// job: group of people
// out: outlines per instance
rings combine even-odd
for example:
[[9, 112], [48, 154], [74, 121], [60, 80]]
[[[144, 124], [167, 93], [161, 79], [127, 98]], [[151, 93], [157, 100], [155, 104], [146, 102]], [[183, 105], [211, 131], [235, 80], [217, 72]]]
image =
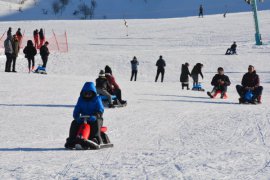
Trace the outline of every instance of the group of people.
[[[7, 32], [7, 37], [5, 41], [4, 40], [4, 44], [6, 59], [5, 72], [17, 72], [16, 69], [16, 60], [20, 51], [21, 42], [23, 37], [20, 29], [19, 27], [16, 33], [17, 34], [12, 35], [12, 28], [9, 28]], [[34, 39], [35, 43], [35, 46], [32, 40], [28, 40], [26, 46], [23, 50], [24, 55], [25, 53], [25, 57], [28, 61], [28, 69], [29, 73], [33, 71], [35, 68], [35, 57], [37, 53], [36, 39]], [[46, 68], [47, 63], [49, 54], [50, 54], [48, 47], [49, 43], [46, 41], [44, 44], [44, 39], [42, 40], [41, 40], [39, 45], [40, 47], [40, 55], [43, 63], [42, 68]]]
[[34, 44], [35, 48], [40, 49], [43, 45], [45, 41], [45, 37], [43, 29], [41, 28], [38, 32], [38, 29], [34, 30], [33, 32]]

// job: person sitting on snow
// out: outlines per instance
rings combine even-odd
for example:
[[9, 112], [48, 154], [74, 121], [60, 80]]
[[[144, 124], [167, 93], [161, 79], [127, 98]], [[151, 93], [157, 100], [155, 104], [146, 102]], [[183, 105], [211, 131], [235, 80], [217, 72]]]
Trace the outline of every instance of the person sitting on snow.
[[114, 108], [112, 97], [112, 96], [107, 90], [109, 86], [108, 80], [107, 79], [105, 75], [105, 73], [102, 69], [99, 74], [99, 76], [96, 80], [96, 85], [97, 93], [99, 94], [107, 97], [109, 104], [109, 108]]
[[230, 55], [237, 54], [236, 50], [237, 46], [236, 42], [235, 42], [230, 46], [232, 47], [228, 48], [225, 55]]
[[95, 86], [93, 82], [86, 82], [83, 87], [80, 94], [78, 101], [74, 109], [73, 116], [74, 120], [72, 122], [70, 127], [69, 136], [66, 141], [65, 146], [67, 148], [71, 149], [75, 147], [77, 133], [79, 129], [81, 124], [85, 121], [79, 117], [84, 116], [90, 116], [90, 117], [87, 121], [88, 124], [90, 124], [91, 130], [89, 139], [94, 141], [100, 144], [102, 143], [102, 141], [100, 133], [100, 129], [102, 126], [103, 122], [102, 115], [104, 112], [104, 108], [101, 99], [97, 96], [97, 92]]
[[112, 95], [116, 95], [117, 98], [122, 105], [127, 103], [125, 102], [127, 101], [122, 100], [122, 94], [121, 90], [114, 77], [112, 74], [112, 72], [111, 68], [107, 65], [105, 68], [105, 75], [109, 83], [108, 92], [112, 94]]
[[221, 67], [219, 67], [217, 71], [218, 71], [218, 74], [215, 75], [212, 80], [211, 85], [214, 86], [213, 90], [211, 92], [207, 92], [208, 95], [212, 98], [213, 98], [213, 96], [216, 92], [217, 91], [221, 91], [221, 97], [219, 98], [223, 99], [225, 94], [227, 91], [227, 86], [230, 86], [231, 82], [230, 83], [229, 77], [224, 74], [224, 69]]
[[188, 66], [189, 68], [189, 63], [186, 62], [185, 64], [182, 64], [181, 74], [180, 77], [180, 81], [182, 84], [182, 89], [184, 89], [184, 87], [187, 87], [187, 90], [191, 89], [189, 87], [189, 76], [191, 76], [190, 72]]
[[253, 95], [251, 102], [252, 104], [261, 103], [261, 97], [263, 89], [262, 85], [261, 87], [260, 85], [260, 81], [259, 77], [256, 73], [254, 66], [250, 65], [249, 64], [248, 71], [246, 74], [245, 73], [242, 79], [242, 87], [241, 85], [237, 85], [236, 88], [237, 91], [240, 96], [239, 101], [241, 103], [245, 103], [245, 101], [246, 101], [244, 97], [247, 91], [252, 91]]
[[191, 72], [191, 76], [193, 80], [193, 86], [195, 86], [199, 85], [199, 74], [200, 74], [203, 80], [202, 67], [203, 69], [203, 64], [199, 63], [197, 63], [194, 67]]

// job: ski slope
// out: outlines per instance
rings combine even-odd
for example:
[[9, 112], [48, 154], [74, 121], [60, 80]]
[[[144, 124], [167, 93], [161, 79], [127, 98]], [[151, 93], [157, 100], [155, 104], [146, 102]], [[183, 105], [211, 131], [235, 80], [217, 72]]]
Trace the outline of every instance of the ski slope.
[[[145, 20], [129, 20], [129, 36], [126, 38], [126, 30], [121, 20], [91, 21], [43, 21], [1, 22], [0, 31], [4, 33], [11, 25], [15, 30], [18, 26], [30, 34], [35, 27], [45, 27], [47, 32], [52, 28], [60, 32], [67, 30], [70, 50], [67, 54], [54, 53], [50, 55], [47, 69], [48, 75], [27, 74], [27, 62], [22, 53], [18, 57], [16, 74], [3, 72], [5, 60], [4, 54], [0, 54], [0, 122], [1, 126], [0, 137], [0, 171], [1, 179], [142, 179], [185, 179], [193, 180], [208, 179], [251, 180], [255, 179], [266, 180], [270, 179], [270, 94], [270, 74], [269, 67], [270, 45], [254, 46], [252, 13], [239, 13], [223, 18], [220, 14], [201, 19], [194, 17], [175, 19]], [[106, 65], [110, 65], [122, 89], [124, 99], [129, 100], [126, 108], [106, 109], [104, 115], [104, 123], [109, 129], [108, 134], [115, 147], [98, 151], [68, 151], [63, 148], [72, 118], [72, 111], [84, 82], [95, 80], [99, 72]], [[229, 100], [208, 99], [205, 92], [181, 91], [179, 80], [181, 64], [189, 61], [191, 68], [198, 62], [204, 63], [203, 73], [205, 77], [202, 81], [205, 90], [211, 90], [210, 81], [219, 66], [223, 66], [233, 83], [228, 90]], [[249, 64], [253, 64], [261, 78], [261, 83], [264, 87], [262, 105], [239, 105], [234, 85], [239, 84]], [[269, 44], [270, 36], [270, 11], [259, 12], [263, 42]], [[155, 63], [160, 54], [167, 62], [164, 84], [154, 82], [156, 69]], [[138, 82], [130, 82], [130, 61], [135, 54], [140, 62]], [[238, 42], [238, 56], [224, 56], [225, 51], [233, 41]], [[41, 59], [37, 55], [36, 62], [41, 64]]]

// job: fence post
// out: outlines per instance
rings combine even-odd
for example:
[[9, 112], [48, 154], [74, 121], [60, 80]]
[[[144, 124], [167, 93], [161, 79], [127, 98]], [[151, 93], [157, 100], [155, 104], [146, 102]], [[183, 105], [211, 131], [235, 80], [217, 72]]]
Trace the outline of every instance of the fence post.
[[54, 30], [52, 30], [57, 46], [59, 52], [60, 50], [59, 45], [55, 34]]
[[6, 30], [1, 37], [0, 40], [1, 41], [4, 36], [6, 32]]
[[65, 37], [66, 41], [67, 53], [69, 50], [68, 43], [67, 34], [65, 30]]

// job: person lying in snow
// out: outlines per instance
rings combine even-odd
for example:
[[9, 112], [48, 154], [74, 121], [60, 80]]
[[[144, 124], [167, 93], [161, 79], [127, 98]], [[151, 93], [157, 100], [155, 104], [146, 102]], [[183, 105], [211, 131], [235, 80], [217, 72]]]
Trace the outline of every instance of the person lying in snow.
[[239, 101], [241, 103], [245, 103], [245, 98], [244, 98], [247, 91], [250, 91], [254, 94], [250, 103], [254, 104], [259, 103], [261, 103], [261, 97], [263, 89], [262, 85], [261, 87], [260, 85], [260, 81], [259, 77], [256, 72], [254, 66], [250, 65], [249, 64], [248, 71], [248, 72], [243, 76], [241, 85], [237, 85], [236, 88], [237, 91], [240, 96]]
[[215, 75], [212, 80], [211, 85], [214, 86], [212, 91], [211, 92], [207, 92], [208, 95], [212, 98], [213, 98], [213, 96], [217, 91], [221, 91], [221, 97], [219, 98], [223, 99], [225, 94], [226, 94], [227, 90], [227, 86], [230, 86], [231, 82], [230, 83], [229, 77], [224, 74], [224, 69], [221, 67], [219, 67], [217, 71], [219, 73]]
[[70, 127], [69, 136], [66, 141], [65, 146], [65, 148], [67, 148], [71, 149], [75, 147], [77, 133], [81, 124], [85, 122], [79, 117], [84, 116], [90, 116], [90, 117], [87, 121], [91, 128], [90, 135], [89, 139], [94, 141], [100, 144], [102, 143], [102, 140], [100, 134], [100, 127], [101, 129], [103, 123], [103, 119], [102, 116], [104, 112], [104, 108], [101, 99], [97, 96], [97, 92], [95, 86], [93, 82], [86, 82], [83, 87], [80, 94], [78, 101], [74, 109], [73, 116], [74, 120], [72, 122]]

